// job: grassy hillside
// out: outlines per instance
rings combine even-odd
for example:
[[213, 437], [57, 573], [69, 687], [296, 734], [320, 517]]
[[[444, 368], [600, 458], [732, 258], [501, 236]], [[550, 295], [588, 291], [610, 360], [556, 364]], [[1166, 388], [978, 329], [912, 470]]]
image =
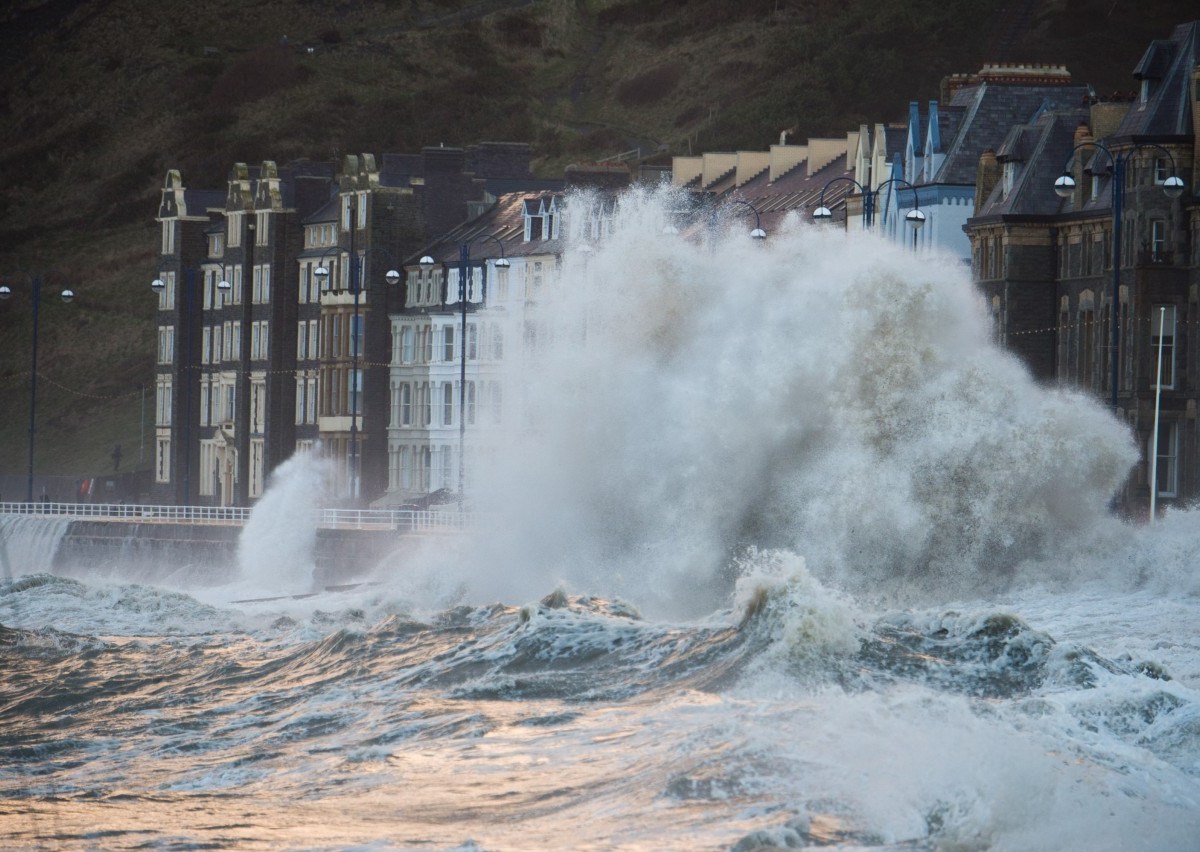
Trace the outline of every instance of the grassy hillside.
[[141, 384], [153, 381], [154, 305], [147, 283], [153, 278], [157, 189], [167, 168], [180, 168], [188, 186], [221, 187], [232, 162], [321, 158], [357, 151], [414, 151], [427, 144], [466, 144], [485, 139], [530, 141], [542, 175], [555, 176], [569, 162], [601, 158], [638, 146], [673, 154], [742, 147], [763, 149], [789, 128], [793, 139], [844, 133], [861, 122], [900, 119], [909, 100], [936, 97], [941, 77], [994, 60], [1061, 62], [1101, 92], [1132, 88], [1129, 72], [1150, 38], [1165, 36], [1186, 13], [1178, 2], [1107, 0], [911, 2], [885, 5], [864, 0], [615, 0], [319, 2], [308, 0], [212, 0], [203, 4], [134, 0], [18, 0], [0, 16], [0, 274], [18, 293], [0, 312], [0, 473], [24, 470], [30, 314], [22, 268], [68, 281], [80, 297], [69, 307], [58, 303], [49, 284], [43, 301], [39, 401], [39, 471], [84, 475], [109, 469], [112, 445], [136, 446]]

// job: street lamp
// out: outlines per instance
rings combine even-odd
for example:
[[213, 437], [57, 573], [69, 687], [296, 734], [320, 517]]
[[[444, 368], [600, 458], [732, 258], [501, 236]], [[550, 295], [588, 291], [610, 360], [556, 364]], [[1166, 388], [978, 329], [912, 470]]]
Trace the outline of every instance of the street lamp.
[[760, 241], [765, 239], [767, 235], [765, 231], [761, 226], [761, 217], [759, 212], [750, 202], [738, 199], [734, 199], [728, 203], [745, 206], [755, 215], [755, 227], [749, 234], [752, 239]]
[[1077, 144], [1073, 147], [1063, 174], [1054, 181], [1054, 190], [1059, 197], [1065, 199], [1072, 195], [1076, 187], [1076, 182], [1069, 172], [1075, 153], [1082, 148], [1096, 148], [1108, 156], [1112, 169], [1112, 255], [1111, 358], [1110, 371], [1111, 393], [1111, 406], [1115, 412], [1118, 406], [1120, 324], [1120, 275], [1122, 255], [1122, 223], [1125, 187], [1125, 165], [1138, 150], [1145, 148], [1154, 148], [1166, 155], [1171, 164], [1171, 175], [1162, 183], [1162, 191], [1168, 199], [1176, 199], [1183, 193], [1184, 183], [1176, 174], [1173, 156], [1163, 147], [1154, 143], [1140, 143], [1123, 153], [1115, 154], [1100, 141], [1088, 141]]
[[[39, 310], [42, 280], [40, 276], [32, 276], [30, 280], [32, 303], [32, 331], [30, 381], [30, 406], [28, 436], [28, 456], [27, 503], [33, 503], [34, 457], [36, 422], [37, 359], [39, 324]], [[60, 294], [63, 301], [69, 304], [76, 295], [70, 288], [64, 288]], [[7, 285], [0, 287], [0, 300], [8, 300], [13, 293]]]
[[[460, 243], [459, 268], [459, 298], [461, 307], [460, 350], [459, 427], [459, 485], [458, 489], [460, 509], [464, 494], [465, 472], [466, 383], [467, 351], [467, 313], [468, 291], [467, 286], [470, 268], [470, 250], [475, 241], [492, 240], [499, 247], [500, 256], [494, 263], [495, 268], [510, 268], [510, 261], [506, 258], [504, 245], [499, 238], [492, 234], [482, 234]], [[424, 271], [434, 267], [435, 261], [431, 255], [423, 255], [418, 262]], [[484, 276], [488, 258], [483, 258]]]
[[[353, 326], [351, 336], [351, 350], [352, 360], [350, 389], [351, 393], [350, 448], [349, 456], [351, 497], [356, 501], [359, 497], [359, 455], [358, 451], [359, 387], [360, 382], [359, 365], [359, 353], [363, 346], [363, 337], [360, 313], [360, 299], [362, 287], [359, 280], [358, 256], [354, 253], [353, 236], [355, 228], [354, 215], [352, 206], [350, 225], [350, 247], [348, 251], [349, 281], [354, 301]], [[333, 246], [323, 252], [313, 273], [324, 290], [331, 271], [324, 264], [329, 253], [341, 251], [341, 246]], [[392, 268], [385, 273], [385, 279], [388, 285], [396, 285], [401, 277], [399, 272]], [[391, 261], [391, 255], [382, 248], [369, 249], [366, 253], [381, 252]]]
[[891, 178], [882, 182], [872, 191], [848, 176], [840, 176], [834, 178], [825, 184], [821, 191], [818, 207], [813, 211], [813, 219], [819, 221], [827, 221], [832, 219], [832, 211], [825, 204], [825, 193], [831, 185], [840, 181], [845, 181], [854, 185], [863, 196], [863, 224], [865, 229], [873, 224], [875, 203], [881, 190], [886, 186], [893, 183], [902, 184], [914, 193], [914, 208], [905, 215], [905, 220], [913, 230], [915, 247], [916, 232], [922, 228], [926, 221], [926, 215], [919, 207], [919, 198], [916, 188], [906, 180], [899, 178]]

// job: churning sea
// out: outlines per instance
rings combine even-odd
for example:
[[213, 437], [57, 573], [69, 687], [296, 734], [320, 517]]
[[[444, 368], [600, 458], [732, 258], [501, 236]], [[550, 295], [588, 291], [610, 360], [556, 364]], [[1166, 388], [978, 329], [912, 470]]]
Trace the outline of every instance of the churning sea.
[[103, 570], [57, 573], [53, 556], [63, 523], [30, 516], [0, 516], [0, 836], [5, 847], [44, 849], [603, 849], [1194, 850], [1200, 833], [1200, 515], [1172, 510], [1153, 526], [1124, 523], [1106, 509], [1139, 453], [1122, 425], [1085, 396], [1034, 385], [1017, 362], [993, 346], [967, 277], [951, 263], [905, 253], [866, 236], [831, 234], [794, 222], [755, 245], [736, 218], [701, 243], [657, 238], [670, 197], [629, 198], [617, 229], [601, 250], [565, 260], [555, 315], [579, 319], [587, 341], [559, 338], [523, 391], [543, 416], [536, 430], [513, 430], [489, 478], [474, 479], [475, 508], [493, 520], [473, 533], [407, 544], [346, 589], [313, 589], [304, 501], [320, 503], [321, 463], [301, 456], [281, 468], [245, 531], [235, 581], [213, 582], [207, 565], [105, 565]]

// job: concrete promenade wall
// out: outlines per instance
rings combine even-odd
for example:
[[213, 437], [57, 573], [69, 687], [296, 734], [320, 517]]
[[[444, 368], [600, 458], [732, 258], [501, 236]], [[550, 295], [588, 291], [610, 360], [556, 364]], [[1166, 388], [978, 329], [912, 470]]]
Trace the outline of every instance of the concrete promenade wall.
[[[107, 573], [119, 567], [124, 574], [133, 569], [148, 582], [167, 578], [185, 568], [190, 578], [215, 584], [230, 582], [238, 576], [238, 543], [243, 527], [236, 524], [201, 524], [107, 520], [72, 520], [60, 541], [54, 559], [54, 569], [68, 575], [83, 576], [92, 571]], [[343, 583], [367, 576], [385, 557], [395, 553], [415, 538], [414, 534], [388, 529], [331, 529], [317, 528], [313, 555], [316, 586]]]

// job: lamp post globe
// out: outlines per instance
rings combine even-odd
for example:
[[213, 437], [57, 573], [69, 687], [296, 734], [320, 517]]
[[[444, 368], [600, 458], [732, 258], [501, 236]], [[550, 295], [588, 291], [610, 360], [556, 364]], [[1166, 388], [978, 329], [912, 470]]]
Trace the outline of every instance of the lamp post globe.
[[1065, 199], [1070, 197], [1076, 188], [1076, 181], [1068, 174], [1064, 174], [1055, 180], [1054, 185], [1054, 192], [1061, 198]]
[[1175, 199], [1181, 196], [1184, 190], [1184, 182], [1178, 175], [1171, 175], [1162, 183], [1162, 189], [1167, 198], [1171, 199]]
[[164, 290], [165, 286], [165, 282], [161, 279], [156, 278], [152, 281], [150, 285], [152, 289], [156, 292], [160, 293]]
[[62, 299], [65, 303], [69, 303], [75, 298], [75, 294], [73, 290], [68, 288], [63, 290], [60, 295]]
[[822, 205], [817, 208], [813, 213], [813, 219], [821, 221], [832, 219], [832, 212], [830, 208]]
[[914, 231], [919, 230], [925, 225], [926, 219], [925, 213], [919, 209], [912, 209], [905, 215], [905, 219]]
[[12, 293], [11, 289], [7, 286], [0, 286], [0, 300], [6, 300], [10, 298]]

